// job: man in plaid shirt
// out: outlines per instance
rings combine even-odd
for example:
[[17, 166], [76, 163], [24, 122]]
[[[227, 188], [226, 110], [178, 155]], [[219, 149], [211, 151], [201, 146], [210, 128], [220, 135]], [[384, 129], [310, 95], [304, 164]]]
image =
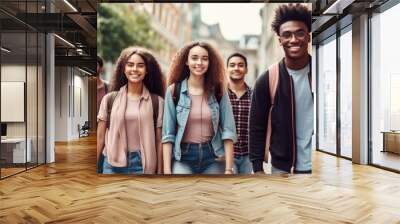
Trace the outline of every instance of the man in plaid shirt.
[[229, 83], [228, 88], [229, 97], [232, 105], [238, 140], [234, 145], [234, 174], [252, 174], [252, 164], [249, 159], [248, 144], [248, 124], [252, 91], [246, 83], [245, 84], [244, 78], [247, 72], [247, 60], [245, 56], [239, 53], [232, 53], [227, 60], [227, 70]]

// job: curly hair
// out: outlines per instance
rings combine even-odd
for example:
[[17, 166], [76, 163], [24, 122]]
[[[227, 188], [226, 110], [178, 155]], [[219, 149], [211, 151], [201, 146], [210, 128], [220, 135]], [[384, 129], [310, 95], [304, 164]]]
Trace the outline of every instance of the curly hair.
[[130, 57], [135, 54], [139, 55], [143, 59], [145, 63], [147, 73], [144, 78], [143, 82], [146, 87], [149, 91], [151, 93], [164, 97], [165, 91], [165, 79], [159, 64], [155, 58], [150, 51], [144, 48], [135, 46], [123, 49], [117, 61], [115, 70], [111, 78], [111, 91], [118, 91], [120, 88], [128, 83], [128, 81], [124, 72], [125, 70], [125, 66]]
[[279, 36], [279, 30], [281, 25], [286, 22], [291, 21], [299, 21], [304, 23], [307, 27], [309, 33], [311, 30], [311, 25], [312, 17], [311, 12], [305, 5], [300, 3], [296, 3], [296, 4], [291, 3], [289, 4], [285, 4], [278, 7], [275, 11], [275, 16], [273, 21], [271, 25], [273, 31]]
[[224, 63], [222, 58], [218, 52], [210, 44], [203, 42], [191, 42], [179, 50], [175, 55], [170, 66], [168, 77], [168, 86], [178, 82], [182, 81], [190, 76], [190, 72], [189, 68], [186, 64], [188, 58], [189, 52], [194, 46], [199, 46], [207, 50], [209, 59], [209, 65], [207, 70], [204, 76], [204, 89], [207, 94], [215, 94], [216, 97], [222, 97], [226, 86], [225, 73]]

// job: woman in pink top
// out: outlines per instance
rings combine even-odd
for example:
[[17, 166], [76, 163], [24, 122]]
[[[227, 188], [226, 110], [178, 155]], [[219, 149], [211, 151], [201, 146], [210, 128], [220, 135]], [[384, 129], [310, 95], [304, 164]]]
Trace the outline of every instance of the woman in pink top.
[[165, 90], [165, 81], [159, 65], [155, 58], [148, 50], [137, 47], [131, 47], [123, 50], [116, 64], [116, 69], [111, 79], [111, 92], [104, 96], [101, 103], [98, 116], [97, 143], [97, 159], [102, 153], [105, 157], [103, 167], [103, 173], [148, 174], [162, 173], [161, 133], [163, 110], [163, 94]]

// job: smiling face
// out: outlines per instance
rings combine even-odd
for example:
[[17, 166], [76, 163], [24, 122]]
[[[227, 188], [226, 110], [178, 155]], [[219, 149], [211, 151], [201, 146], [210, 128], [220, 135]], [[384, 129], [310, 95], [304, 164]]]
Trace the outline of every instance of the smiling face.
[[204, 75], [207, 71], [209, 66], [209, 56], [208, 51], [204, 48], [199, 46], [195, 46], [189, 50], [188, 58], [186, 64], [188, 67], [190, 71], [190, 75], [200, 76]]
[[227, 70], [229, 75], [230, 80], [235, 81], [239, 81], [244, 79], [246, 72], [247, 74], [247, 69], [246, 64], [243, 58], [238, 56], [233, 56], [235, 57], [231, 57], [228, 62], [228, 66]]
[[145, 62], [141, 56], [137, 54], [133, 54], [128, 60], [125, 65], [124, 73], [128, 81], [128, 82], [135, 83], [139, 83], [143, 81], [147, 72]]
[[308, 45], [310, 41], [310, 35], [307, 26], [303, 22], [299, 21], [289, 21], [282, 24], [279, 29], [279, 42], [283, 47], [285, 54], [285, 56], [291, 59], [297, 59], [302, 58], [308, 55]]

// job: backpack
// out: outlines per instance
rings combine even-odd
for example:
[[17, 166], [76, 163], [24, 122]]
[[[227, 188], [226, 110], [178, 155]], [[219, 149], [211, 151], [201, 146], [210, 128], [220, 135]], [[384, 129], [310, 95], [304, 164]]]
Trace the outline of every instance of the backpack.
[[[176, 106], [179, 101], [180, 97], [181, 87], [181, 82], [176, 82], [178, 83], [171, 84], [173, 85], [173, 89], [172, 93], [171, 93], [174, 104]], [[220, 103], [222, 97], [218, 95], [216, 97], [218, 104]], [[177, 93], [179, 94], [176, 94]]]
[[[158, 110], [159, 104], [158, 99], [158, 95], [151, 93], [151, 99], [153, 110], [153, 120], [154, 130], [156, 131], [158, 115]], [[107, 115], [108, 119], [107, 124], [107, 129], [109, 129], [110, 125], [110, 117], [113, 104], [114, 101], [118, 93], [118, 91], [113, 91], [111, 92], [107, 102]]]
[[109, 85], [108, 84], [104, 82], [104, 87], [106, 95], [107, 94], [109, 89]]
[[[265, 152], [264, 157], [264, 161], [268, 162], [269, 150], [271, 139], [272, 128], [271, 124], [271, 120], [272, 110], [275, 105], [275, 97], [279, 81], [279, 63], [274, 63], [268, 68], [269, 74], [269, 80], [268, 78], [269, 85], [269, 89], [271, 106], [268, 115], [268, 122], [266, 136]], [[310, 66], [310, 71], [308, 74], [308, 78], [310, 86], [310, 89], [312, 89], [311, 82], [311, 63]]]

